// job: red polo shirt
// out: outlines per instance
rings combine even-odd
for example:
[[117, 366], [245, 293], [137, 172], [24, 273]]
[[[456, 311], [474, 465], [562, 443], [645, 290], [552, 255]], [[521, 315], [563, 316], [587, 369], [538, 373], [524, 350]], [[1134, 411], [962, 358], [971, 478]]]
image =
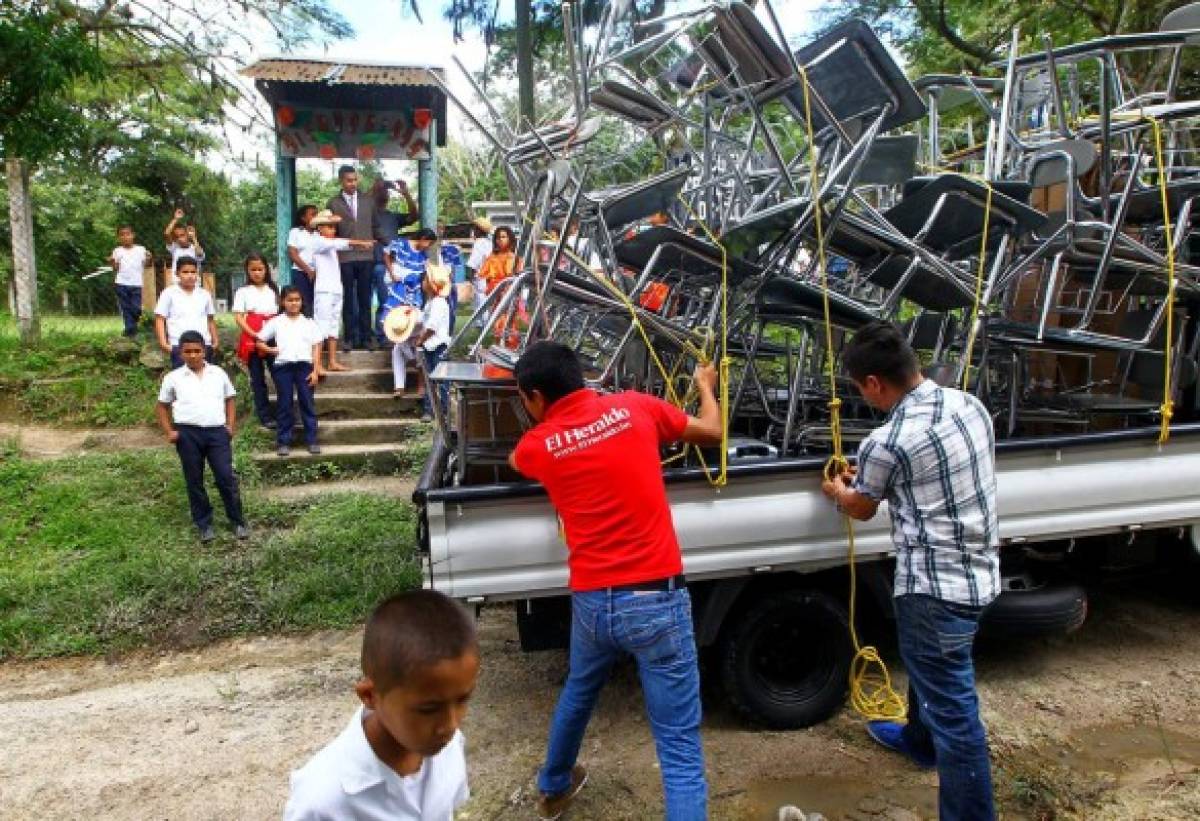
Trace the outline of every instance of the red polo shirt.
[[584, 388], [552, 403], [543, 421], [524, 434], [515, 451], [514, 462], [521, 473], [543, 484], [561, 519], [569, 552], [570, 588], [577, 592], [671, 577], [682, 572], [681, 554], [667, 501], [660, 460], [660, 445], [680, 439], [688, 422], [687, 414], [664, 401], [635, 391], [603, 396]]

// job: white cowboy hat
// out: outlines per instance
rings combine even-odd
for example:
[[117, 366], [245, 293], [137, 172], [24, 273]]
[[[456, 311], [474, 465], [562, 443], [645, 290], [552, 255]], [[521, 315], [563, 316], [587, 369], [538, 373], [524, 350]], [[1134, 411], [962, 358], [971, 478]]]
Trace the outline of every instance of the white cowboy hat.
[[452, 272], [449, 266], [432, 262], [426, 262], [425, 277], [433, 287], [437, 296], [445, 297], [449, 296], [452, 286]]
[[405, 342], [419, 325], [421, 318], [421, 312], [416, 307], [409, 305], [400, 305], [390, 310], [383, 319], [383, 329], [387, 338], [398, 345]]
[[329, 224], [333, 225], [341, 222], [341, 217], [327, 209], [319, 211], [316, 215], [310, 222], [310, 226], [314, 228], [323, 224]]

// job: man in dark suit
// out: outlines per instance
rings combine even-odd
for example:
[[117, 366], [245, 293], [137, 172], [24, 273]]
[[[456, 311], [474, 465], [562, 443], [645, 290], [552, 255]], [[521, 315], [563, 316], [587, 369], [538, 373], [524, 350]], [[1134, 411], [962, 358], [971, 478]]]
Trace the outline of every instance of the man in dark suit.
[[[344, 348], [348, 351], [357, 346], [375, 350], [376, 342], [371, 330], [372, 275], [374, 264], [373, 250], [350, 249], [339, 253], [339, 257], [344, 294], [343, 317]], [[358, 175], [354, 166], [344, 165], [337, 171], [341, 192], [327, 202], [327, 208], [342, 219], [337, 225], [337, 236], [341, 238], [378, 241], [376, 226], [376, 207], [373, 198], [358, 192]]]

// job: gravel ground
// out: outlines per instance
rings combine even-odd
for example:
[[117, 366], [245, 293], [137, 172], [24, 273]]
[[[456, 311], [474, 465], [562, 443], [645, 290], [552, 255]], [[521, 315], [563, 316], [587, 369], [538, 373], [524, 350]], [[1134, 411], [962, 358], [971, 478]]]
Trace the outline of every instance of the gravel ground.
[[[278, 818], [287, 794], [287, 773], [340, 731], [353, 709], [359, 635], [355, 632], [328, 632], [309, 635], [236, 640], [193, 651], [0, 665], [0, 818], [247, 819]], [[1082, 631], [1068, 638], [981, 647], [978, 653], [980, 689], [996, 762], [997, 790], [1004, 818], [1179, 819], [1200, 817], [1200, 597], [1143, 583], [1095, 594], [1091, 619]], [[781, 803], [839, 818], [909, 821], [934, 816], [936, 779], [873, 747], [848, 711], [815, 729], [772, 733], [744, 725], [716, 697], [706, 705], [705, 738], [715, 819], [774, 819]], [[490, 608], [482, 617], [483, 673], [466, 727], [473, 799], [461, 816], [472, 819], [531, 819], [533, 782], [555, 696], [567, 668], [563, 653], [522, 654], [510, 611]], [[633, 669], [619, 668], [604, 693], [583, 750], [594, 777], [569, 816], [575, 819], [646, 819], [660, 816], [661, 795], [655, 758]]]

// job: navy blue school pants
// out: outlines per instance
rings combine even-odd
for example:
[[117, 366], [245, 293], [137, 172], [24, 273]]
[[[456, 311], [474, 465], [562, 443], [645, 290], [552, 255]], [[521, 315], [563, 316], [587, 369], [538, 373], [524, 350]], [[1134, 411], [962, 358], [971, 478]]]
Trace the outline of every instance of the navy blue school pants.
[[119, 309], [124, 323], [123, 334], [129, 338], [136, 335], [142, 311], [142, 288], [137, 286], [118, 285], [115, 286]]
[[317, 421], [313, 388], [307, 382], [314, 366], [309, 362], [292, 362], [273, 365], [272, 374], [276, 386], [277, 422], [277, 444], [289, 446], [292, 440], [295, 417], [293, 409], [293, 397], [298, 405], [301, 420], [303, 425], [306, 444], [312, 445], [317, 443]]
[[204, 483], [204, 467], [206, 462], [211, 469], [228, 518], [233, 525], [245, 525], [236, 475], [233, 468], [231, 438], [226, 426], [204, 427], [189, 425], [177, 425], [178, 437], [176, 447], [182, 466], [192, 518], [198, 529], [203, 530], [213, 525], [213, 510]]
[[266, 379], [266, 372], [273, 367], [273, 357], [262, 357], [251, 351], [247, 364], [252, 391], [256, 417], [265, 426], [272, 418], [269, 409], [269, 394]]
[[302, 299], [302, 313], [309, 318], [313, 318], [314, 306], [314, 282], [300, 269], [293, 267], [291, 270], [291, 284], [295, 286], [300, 290]]

